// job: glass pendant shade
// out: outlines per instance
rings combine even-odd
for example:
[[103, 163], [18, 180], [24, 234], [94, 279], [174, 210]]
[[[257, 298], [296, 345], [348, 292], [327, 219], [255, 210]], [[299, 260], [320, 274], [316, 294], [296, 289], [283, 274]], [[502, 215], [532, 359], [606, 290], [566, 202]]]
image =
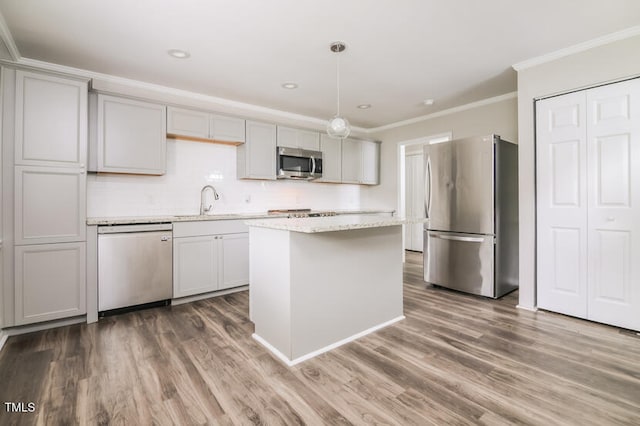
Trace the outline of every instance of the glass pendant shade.
[[327, 133], [330, 137], [338, 139], [345, 138], [350, 134], [351, 128], [349, 123], [347, 119], [338, 115], [336, 115], [328, 121], [326, 129]]

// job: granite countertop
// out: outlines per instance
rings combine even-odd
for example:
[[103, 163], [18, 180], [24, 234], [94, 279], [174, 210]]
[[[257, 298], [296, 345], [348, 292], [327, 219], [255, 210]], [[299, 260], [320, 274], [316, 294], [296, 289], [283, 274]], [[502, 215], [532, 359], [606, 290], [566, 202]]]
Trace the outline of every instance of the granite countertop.
[[[197, 221], [226, 220], [270, 219], [269, 220], [288, 217], [287, 213], [278, 213], [257, 212], [253, 213], [234, 213], [222, 214], [200, 215], [171, 215], [149, 216], [133, 216], [111, 217], [89, 217], [86, 221], [87, 225], [114, 225], [137, 224], [162, 223], [184, 222]], [[385, 213], [393, 213], [393, 210], [331, 210], [340, 215], [349, 215]]]
[[282, 218], [265, 220], [261, 219], [250, 220], [246, 221], [249, 226], [304, 233], [314, 233], [339, 231], [360, 229], [393, 226], [411, 223], [424, 223], [428, 219], [420, 218], [405, 218], [365, 215], [343, 215], [328, 217], [294, 218]]

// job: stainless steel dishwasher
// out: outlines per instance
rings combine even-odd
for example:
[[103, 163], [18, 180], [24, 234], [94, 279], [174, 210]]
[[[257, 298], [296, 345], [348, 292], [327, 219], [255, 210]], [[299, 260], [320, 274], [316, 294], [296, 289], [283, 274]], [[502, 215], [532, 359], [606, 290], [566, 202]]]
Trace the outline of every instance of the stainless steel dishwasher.
[[98, 227], [98, 311], [102, 312], [155, 302], [167, 301], [172, 298], [172, 224], [116, 225]]

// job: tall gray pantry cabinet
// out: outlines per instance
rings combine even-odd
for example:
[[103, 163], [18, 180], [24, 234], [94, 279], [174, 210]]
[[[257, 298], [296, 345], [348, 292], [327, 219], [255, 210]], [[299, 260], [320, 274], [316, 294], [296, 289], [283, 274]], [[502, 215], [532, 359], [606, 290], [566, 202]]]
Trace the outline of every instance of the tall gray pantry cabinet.
[[2, 193], [3, 269], [2, 286], [4, 307], [3, 327], [16, 326], [82, 315], [86, 313], [86, 170], [87, 148], [87, 81], [60, 75], [3, 67], [1, 71], [2, 83], [2, 156], [3, 166]]

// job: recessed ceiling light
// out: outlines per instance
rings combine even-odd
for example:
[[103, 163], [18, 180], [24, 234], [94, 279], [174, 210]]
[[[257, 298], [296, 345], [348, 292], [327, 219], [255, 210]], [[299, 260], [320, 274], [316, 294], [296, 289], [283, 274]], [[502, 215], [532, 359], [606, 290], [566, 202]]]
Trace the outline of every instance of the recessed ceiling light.
[[356, 107], [359, 109], [368, 109], [372, 107], [372, 105], [370, 104], [361, 104]]
[[294, 89], [298, 88], [298, 85], [296, 83], [290, 82], [285, 82], [287, 83], [283, 83], [281, 86], [286, 89]]
[[422, 102], [424, 106], [429, 106], [434, 104], [434, 99], [433, 99], [429, 98], [431, 99], [426, 99]]
[[181, 59], [185, 59], [190, 57], [190, 53], [186, 51], [178, 49], [171, 49], [166, 52], [170, 55], [175, 58]]

